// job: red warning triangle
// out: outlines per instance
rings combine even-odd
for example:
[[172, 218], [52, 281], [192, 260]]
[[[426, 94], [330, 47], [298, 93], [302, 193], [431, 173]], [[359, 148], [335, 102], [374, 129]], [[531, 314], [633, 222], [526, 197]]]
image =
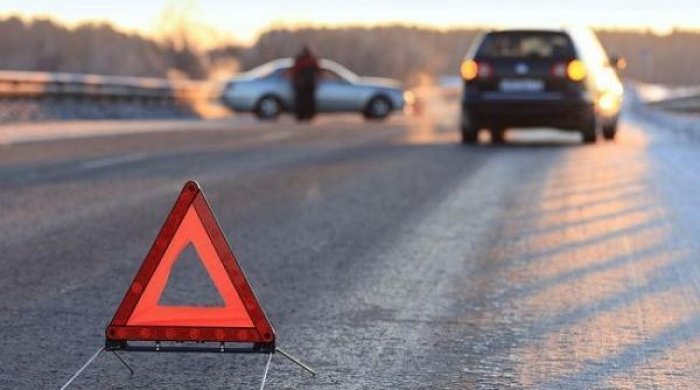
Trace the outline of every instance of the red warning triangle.
[[[118, 309], [106, 331], [107, 342], [146, 341], [198, 341], [241, 342], [274, 345], [275, 334], [244, 275], [197, 182], [186, 183]], [[174, 265], [182, 251], [191, 243], [225, 305], [214, 307], [188, 306], [164, 306], [159, 303]]]

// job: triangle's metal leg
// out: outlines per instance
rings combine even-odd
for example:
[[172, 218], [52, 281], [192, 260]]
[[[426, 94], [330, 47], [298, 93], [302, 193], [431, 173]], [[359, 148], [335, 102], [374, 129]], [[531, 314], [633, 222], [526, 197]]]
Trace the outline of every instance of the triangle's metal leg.
[[80, 369], [73, 374], [70, 378], [60, 389], [60, 390], [64, 390], [68, 388], [75, 379], [77, 379], [80, 374], [93, 362], [104, 349], [106, 347], [100, 347], [88, 360]]
[[113, 353], [117, 358], [129, 371], [131, 376], [134, 376], [134, 371], [132, 368], [122, 356], [118, 354], [116, 350], [112, 350]]
[[296, 358], [280, 348], [276, 347], [275, 350], [291, 361], [310, 373], [311, 375], [315, 377], [316, 375], [315, 371], [307, 365], [302, 362]]
[[261, 383], [260, 390], [264, 390], [265, 384], [266, 384], [266, 380], [271, 363], [272, 358], [273, 354], [269, 352], [267, 361], [263, 375], [262, 381]]

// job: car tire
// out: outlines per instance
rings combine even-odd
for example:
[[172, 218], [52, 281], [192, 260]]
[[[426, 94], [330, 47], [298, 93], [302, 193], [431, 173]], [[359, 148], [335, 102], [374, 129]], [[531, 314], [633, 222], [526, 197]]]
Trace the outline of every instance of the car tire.
[[597, 118], [595, 116], [590, 119], [581, 127], [580, 131], [583, 139], [583, 143], [588, 144], [592, 144], [596, 142], [598, 133], [598, 127], [599, 127]]
[[476, 144], [478, 140], [478, 130], [476, 127], [468, 125], [461, 125], [461, 144], [465, 145], [469, 145]]
[[605, 126], [603, 126], [602, 130], [603, 138], [608, 141], [613, 140], [615, 139], [617, 131], [617, 122], [613, 123]]
[[491, 136], [491, 142], [494, 144], [504, 144], [505, 142], [505, 129], [501, 128], [495, 128], [490, 130]]
[[278, 118], [282, 112], [283, 108], [282, 104], [279, 98], [272, 96], [268, 95], [261, 98], [256, 104], [255, 113], [258, 118], [262, 120], [274, 120]]
[[392, 106], [390, 100], [383, 96], [376, 96], [371, 99], [367, 104], [363, 113], [365, 118], [371, 120], [382, 120], [388, 117], [392, 110]]

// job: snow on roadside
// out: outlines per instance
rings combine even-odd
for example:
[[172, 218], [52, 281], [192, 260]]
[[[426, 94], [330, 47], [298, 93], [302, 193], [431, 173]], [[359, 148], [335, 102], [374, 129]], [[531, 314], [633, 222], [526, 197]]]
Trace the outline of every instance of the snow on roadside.
[[[667, 111], [649, 104], [658, 102], [666, 99], [675, 98], [683, 94], [687, 94], [698, 87], [686, 87], [674, 89], [663, 86], [657, 85], [638, 83], [627, 83], [625, 87], [625, 114], [634, 118], [641, 119], [652, 123], [661, 128], [665, 128], [673, 131], [676, 135], [680, 135], [692, 140], [700, 140], [700, 115], [679, 113]], [[700, 90], [696, 93], [700, 94]]]

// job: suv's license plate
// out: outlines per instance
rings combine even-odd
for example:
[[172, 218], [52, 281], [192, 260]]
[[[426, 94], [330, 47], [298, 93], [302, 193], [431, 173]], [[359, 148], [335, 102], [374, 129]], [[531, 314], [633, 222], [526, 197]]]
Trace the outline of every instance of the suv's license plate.
[[536, 92], [544, 90], [544, 84], [543, 80], [533, 79], [503, 79], [499, 85], [499, 89], [504, 92]]

